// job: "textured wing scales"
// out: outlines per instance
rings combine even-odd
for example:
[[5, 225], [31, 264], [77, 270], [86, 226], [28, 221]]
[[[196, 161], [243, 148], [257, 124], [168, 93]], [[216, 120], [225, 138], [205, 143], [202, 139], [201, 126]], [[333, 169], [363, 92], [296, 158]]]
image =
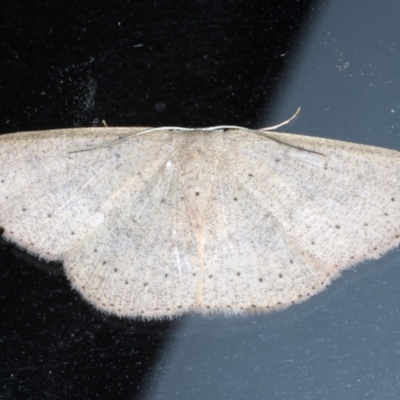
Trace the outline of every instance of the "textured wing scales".
[[44, 258], [63, 260], [66, 273], [73, 285], [83, 296], [100, 309], [119, 315], [153, 318], [177, 315], [187, 311], [222, 312], [265, 311], [282, 308], [305, 299], [321, 290], [344, 269], [368, 258], [375, 258], [400, 243], [400, 154], [390, 150], [297, 135], [272, 133], [256, 134], [241, 130], [185, 132], [167, 130], [135, 135], [141, 128], [101, 128], [16, 134], [0, 137], [0, 223], [8, 239]]

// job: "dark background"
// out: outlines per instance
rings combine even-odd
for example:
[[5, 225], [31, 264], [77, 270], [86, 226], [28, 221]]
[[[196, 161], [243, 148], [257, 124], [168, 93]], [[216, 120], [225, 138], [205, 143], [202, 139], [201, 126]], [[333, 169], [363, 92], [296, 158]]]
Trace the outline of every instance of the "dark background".
[[[254, 128], [277, 123], [289, 117], [301, 105], [303, 113], [284, 130], [400, 149], [400, 76], [400, 3], [396, 0], [352, 2], [344, 1], [201, 1], [96, 1], [40, 2], [3, 0], [0, 30], [0, 133], [28, 130], [101, 125], [103, 119], [111, 126], [204, 126], [234, 124]], [[0, 399], [171, 399], [360, 399], [400, 399], [400, 274], [398, 250], [391, 252], [381, 259], [363, 264], [346, 273], [322, 294], [278, 314], [236, 318], [188, 316], [177, 320], [151, 323], [113, 318], [97, 312], [72, 291], [59, 266], [42, 263], [7, 244], [1, 244], [0, 255]]]

